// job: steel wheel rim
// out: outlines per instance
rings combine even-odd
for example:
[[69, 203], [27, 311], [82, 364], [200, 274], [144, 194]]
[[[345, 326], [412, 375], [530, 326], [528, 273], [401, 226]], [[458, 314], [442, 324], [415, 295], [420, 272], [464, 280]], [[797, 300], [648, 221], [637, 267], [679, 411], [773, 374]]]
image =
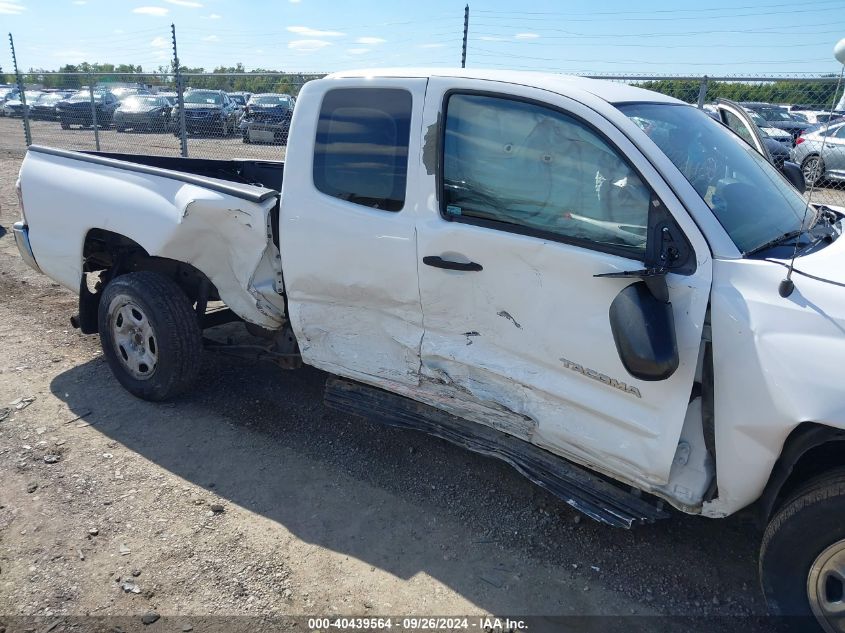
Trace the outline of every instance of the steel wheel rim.
[[110, 329], [115, 352], [119, 361], [132, 377], [138, 380], [148, 380], [156, 372], [159, 348], [156, 335], [145, 312], [136, 302], [126, 295], [119, 295], [110, 302], [108, 313]]
[[807, 583], [807, 593], [811, 610], [826, 633], [845, 633], [845, 538], [825, 549], [814, 561], [809, 571]]
[[803, 173], [805, 180], [809, 183], [813, 183], [820, 178], [821, 165], [819, 157], [812, 157], [804, 163]]

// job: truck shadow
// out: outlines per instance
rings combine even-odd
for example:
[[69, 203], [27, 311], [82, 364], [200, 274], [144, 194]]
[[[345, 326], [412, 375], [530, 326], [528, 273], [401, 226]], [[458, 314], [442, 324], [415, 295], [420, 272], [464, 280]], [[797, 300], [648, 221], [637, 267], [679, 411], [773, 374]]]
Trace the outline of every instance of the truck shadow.
[[[650, 613], [751, 615], [765, 612], [756, 590], [756, 533], [738, 520], [714, 521], [678, 515], [671, 520], [625, 532], [575, 518], [576, 514], [564, 503], [527, 481], [506, 465], [418, 433], [384, 427], [326, 409], [321, 402], [326, 374], [309, 368], [291, 372], [206, 354], [199, 386], [174, 404], [154, 404], [137, 400], [120, 388], [102, 359], [92, 360], [56, 376], [50, 390], [99, 432], [158, 465], [228, 501], [282, 525], [301, 541], [350, 556], [405, 580], [426, 573], [487, 612], [551, 614], [627, 613], [632, 605]], [[708, 630], [739, 630], [737, 618], [727, 618], [723, 629], [711, 621]], [[614, 605], [597, 602], [601, 590], [619, 595]], [[645, 620], [642, 630], [665, 630], [655, 622]], [[437, 611], [436, 595], [427, 601]], [[640, 630], [629, 621], [624, 630]], [[745, 620], [742, 631], [754, 630]]]

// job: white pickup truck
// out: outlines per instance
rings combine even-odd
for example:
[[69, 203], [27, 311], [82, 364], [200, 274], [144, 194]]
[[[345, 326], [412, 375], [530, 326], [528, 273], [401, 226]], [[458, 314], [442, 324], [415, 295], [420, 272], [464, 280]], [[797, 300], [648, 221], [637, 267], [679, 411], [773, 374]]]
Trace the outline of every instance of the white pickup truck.
[[242, 320], [262, 344], [249, 348], [289, 369], [305, 363], [331, 373], [325, 400], [330, 406], [436, 435], [503, 460], [594, 519], [622, 528], [670, 516], [670, 508], [715, 519], [749, 508], [765, 526], [760, 557], [761, 586], [774, 613], [804, 615], [820, 630], [842, 632], [845, 591], [845, 393], [845, 247], [842, 212], [806, 203], [799, 191], [739, 137], [691, 105], [628, 85], [533, 73], [403, 70], [340, 73], [305, 85], [292, 120], [286, 162], [203, 160], [74, 152], [31, 146], [17, 182], [23, 218], [13, 229], [24, 260], [81, 296], [74, 325], [100, 336], [104, 354], [121, 385], [140, 398], [162, 401], [190, 387], [200, 365], [204, 329], [225, 321]]

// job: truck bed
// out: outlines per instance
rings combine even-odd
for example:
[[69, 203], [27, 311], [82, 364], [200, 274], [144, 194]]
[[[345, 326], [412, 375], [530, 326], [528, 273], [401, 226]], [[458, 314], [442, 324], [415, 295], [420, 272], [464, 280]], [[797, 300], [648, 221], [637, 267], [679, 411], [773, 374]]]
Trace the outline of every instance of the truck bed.
[[255, 202], [260, 202], [279, 193], [283, 183], [284, 161], [195, 159], [176, 157], [89, 151], [79, 152], [33, 145], [28, 149], [32, 151], [105, 165], [116, 168], [175, 179], [206, 187]]

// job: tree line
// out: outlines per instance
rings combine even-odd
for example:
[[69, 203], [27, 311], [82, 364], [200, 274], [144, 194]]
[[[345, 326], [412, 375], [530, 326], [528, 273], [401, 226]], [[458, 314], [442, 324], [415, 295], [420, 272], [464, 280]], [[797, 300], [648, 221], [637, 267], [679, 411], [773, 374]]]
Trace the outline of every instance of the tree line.
[[[105, 64], [84, 62], [79, 64], [67, 64], [54, 71], [39, 69], [30, 69], [21, 76], [26, 85], [37, 85], [47, 89], [52, 88], [78, 89], [87, 86], [93, 80], [97, 86], [119, 83], [135, 83], [170, 91], [175, 91], [175, 72], [171, 65], [160, 66], [154, 71], [144, 71], [140, 65], [124, 64]], [[180, 66], [180, 71], [188, 76], [183, 77], [184, 87], [198, 89], [214, 89], [255, 93], [270, 92], [296, 95], [306, 82], [323, 76], [314, 74], [290, 73], [260, 68], [246, 71], [242, 63], [231, 67], [219, 66], [210, 71], [200, 67]], [[89, 78], [86, 73], [97, 73]]]

